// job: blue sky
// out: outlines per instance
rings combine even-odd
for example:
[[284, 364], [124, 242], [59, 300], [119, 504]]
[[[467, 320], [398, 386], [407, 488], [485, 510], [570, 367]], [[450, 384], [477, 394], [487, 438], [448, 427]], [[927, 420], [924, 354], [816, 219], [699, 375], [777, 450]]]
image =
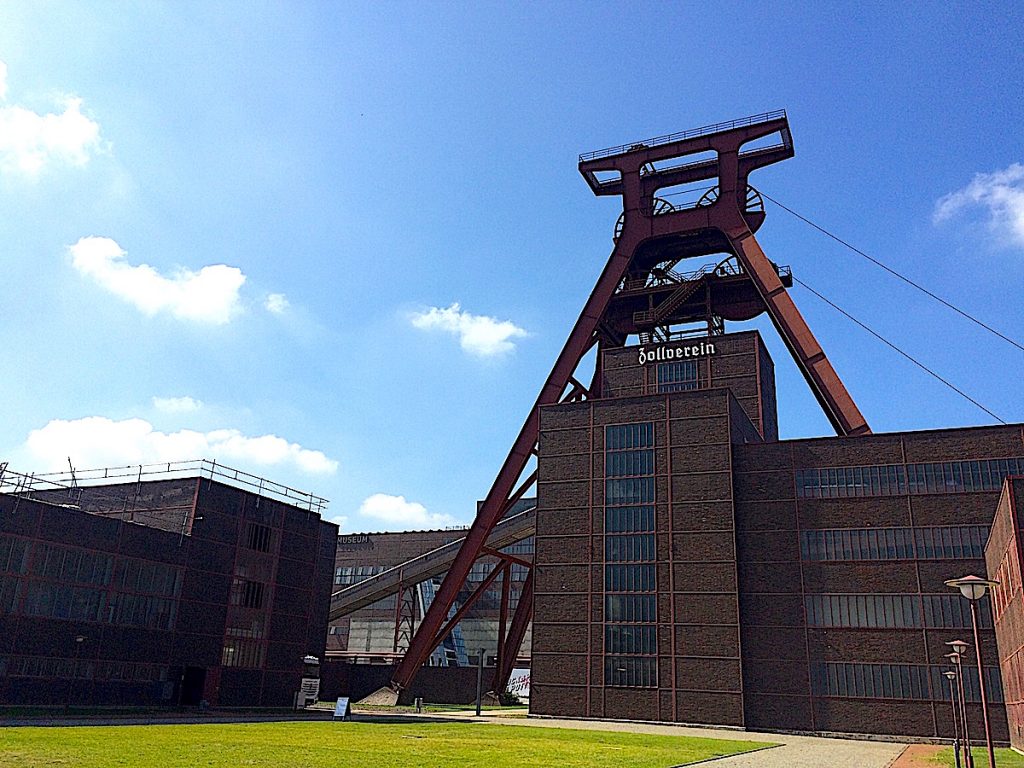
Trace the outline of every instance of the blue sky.
[[[754, 11], [743, 3], [24, 3], [0, 5], [0, 239], [5, 375], [0, 378], [0, 459], [23, 471], [96, 466], [207, 457], [331, 498], [331, 513], [349, 531], [465, 523], [487, 490], [608, 255], [619, 199], [594, 198], [576, 170], [577, 153], [778, 108], [788, 109], [797, 156], [752, 176], [752, 184], [1016, 338], [1023, 338], [1024, 163], [1024, 11], [1012, 3], [776, 4]], [[1024, 354], [971, 325], [772, 206], [759, 238], [768, 255], [1011, 422], [1024, 421], [1020, 391]], [[875, 432], [984, 424], [992, 419], [891, 352], [801, 288], [793, 296]], [[778, 375], [780, 426], [784, 438], [831, 434], [827, 423], [775, 334], [761, 319]]]

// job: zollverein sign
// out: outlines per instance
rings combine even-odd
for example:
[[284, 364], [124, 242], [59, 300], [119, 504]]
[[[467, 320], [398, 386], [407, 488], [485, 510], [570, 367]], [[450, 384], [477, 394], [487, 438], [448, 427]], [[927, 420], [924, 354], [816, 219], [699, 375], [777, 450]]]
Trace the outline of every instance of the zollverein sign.
[[656, 362], [661, 362], [709, 356], [715, 354], [715, 347], [713, 343], [703, 341], [698, 344], [688, 344], [662, 345], [648, 351], [646, 347], [642, 346], [638, 348], [638, 361], [640, 365], [644, 365]]

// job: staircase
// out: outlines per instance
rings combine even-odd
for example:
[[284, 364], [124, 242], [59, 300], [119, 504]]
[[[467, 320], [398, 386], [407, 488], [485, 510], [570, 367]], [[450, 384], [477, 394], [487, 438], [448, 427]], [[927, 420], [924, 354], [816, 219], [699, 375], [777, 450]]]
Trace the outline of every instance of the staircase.
[[670, 295], [654, 308], [647, 311], [633, 313], [633, 320], [636, 325], [643, 325], [660, 324], [667, 318], [705, 284], [703, 276], [700, 279], [683, 283], [673, 291]]

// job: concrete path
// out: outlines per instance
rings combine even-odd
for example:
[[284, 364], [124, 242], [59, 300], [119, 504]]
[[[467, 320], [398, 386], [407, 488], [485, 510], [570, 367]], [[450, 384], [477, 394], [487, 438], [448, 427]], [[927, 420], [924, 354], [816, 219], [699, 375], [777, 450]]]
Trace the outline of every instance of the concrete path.
[[[889, 768], [907, 747], [904, 743], [882, 742], [789, 735], [725, 729], [700, 728], [663, 724], [597, 721], [542, 718], [516, 718], [484, 715], [478, 719], [473, 713], [437, 713], [438, 718], [486, 722], [500, 725], [598, 730], [725, 739], [729, 740], [771, 742], [781, 746], [742, 755], [708, 761], [709, 768]], [[433, 717], [436, 715], [425, 713], [416, 717]]]

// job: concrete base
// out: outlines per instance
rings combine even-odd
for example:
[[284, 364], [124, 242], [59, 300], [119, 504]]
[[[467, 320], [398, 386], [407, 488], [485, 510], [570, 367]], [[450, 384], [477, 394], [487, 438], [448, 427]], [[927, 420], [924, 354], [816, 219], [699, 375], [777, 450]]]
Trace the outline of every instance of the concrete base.
[[357, 702], [357, 704], [385, 706], [396, 706], [398, 702], [399, 694], [388, 687], [383, 687]]

